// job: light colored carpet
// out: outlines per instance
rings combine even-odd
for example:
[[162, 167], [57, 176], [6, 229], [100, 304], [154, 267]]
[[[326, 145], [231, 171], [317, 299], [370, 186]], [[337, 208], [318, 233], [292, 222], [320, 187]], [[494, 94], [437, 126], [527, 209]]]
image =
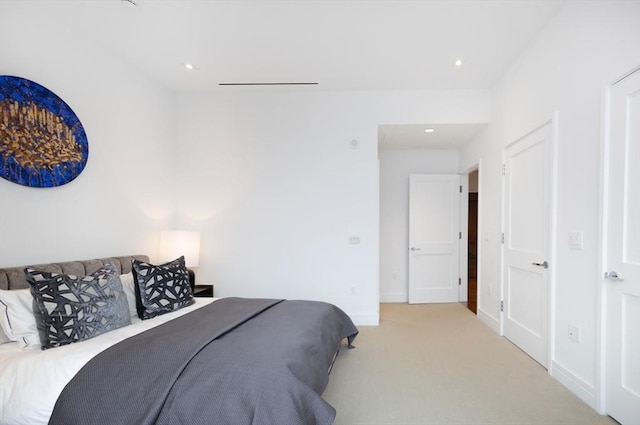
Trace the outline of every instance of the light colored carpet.
[[354, 344], [357, 348], [353, 350], [342, 349], [333, 367], [329, 384], [323, 396], [338, 412], [334, 425], [428, 425], [433, 424], [576, 425], [617, 424], [610, 417], [600, 415], [548, 375], [545, 369], [504, 338], [497, 335], [461, 304], [430, 304], [426, 305], [382, 304], [380, 327], [359, 327], [360, 333]]

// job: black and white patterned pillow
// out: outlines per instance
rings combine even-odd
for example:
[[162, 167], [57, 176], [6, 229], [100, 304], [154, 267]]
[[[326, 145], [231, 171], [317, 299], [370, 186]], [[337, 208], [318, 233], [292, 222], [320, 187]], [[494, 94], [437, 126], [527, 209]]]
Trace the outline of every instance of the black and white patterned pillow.
[[152, 318], [191, 305], [195, 303], [189, 281], [188, 272], [185, 265], [184, 255], [177, 259], [160, 265], [155, 265], [137, 260], [132, 260], [132, 268], [135, 284], [136, 304], [138, 315], [142, 320]]
[[131, 319], [125, 294], [116, 267], [111, 264], [107, 264], [88, 276], [76, 276], [38, 271], [32, 268], [25, 268], [25, 276], [33, 296], [33, 309], [41, 341], [42, 349], [57, 347], [88, 339], [104, 333], [131, 324]]

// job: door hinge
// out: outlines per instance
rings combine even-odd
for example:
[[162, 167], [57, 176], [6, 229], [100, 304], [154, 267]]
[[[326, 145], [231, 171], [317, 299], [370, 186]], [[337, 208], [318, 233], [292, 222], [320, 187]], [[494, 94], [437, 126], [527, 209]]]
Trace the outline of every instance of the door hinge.
[[459, 232], [459, 239], [462, 239], [462, 232]]
[[463, 188], [461, 184], [459, 187], [459, 192], [462, 193], [463, 192]]
[[500, 305], [500, 311], [503, 312], [504, 310], [504, 301], [501, 300]]
[[504, 244], [505, 238], [505, 236], [503, 232], [501, 235], [501, 243]]
[[457, 279], [459, 280], [459, 284], [461, 287], [462, 283], [461, 278]]
[[504, 164], [502, 164], [502, 175], [505, 176], [506, 170], [506, 165]]

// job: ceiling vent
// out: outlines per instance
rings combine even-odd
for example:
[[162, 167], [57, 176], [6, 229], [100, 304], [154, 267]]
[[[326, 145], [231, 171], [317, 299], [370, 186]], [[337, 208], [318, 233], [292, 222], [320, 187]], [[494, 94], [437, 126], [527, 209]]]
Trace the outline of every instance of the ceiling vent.
[[282, 86], [303, 85], [317, 85], [320, 83], [314, 82], [241, 82], [237, 83], [219, 83], [220, 86]]

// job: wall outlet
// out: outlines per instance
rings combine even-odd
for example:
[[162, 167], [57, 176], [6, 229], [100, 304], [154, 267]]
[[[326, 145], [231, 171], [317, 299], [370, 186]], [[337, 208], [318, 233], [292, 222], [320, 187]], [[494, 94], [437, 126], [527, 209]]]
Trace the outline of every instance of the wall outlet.
[[569, 339], [579, 343], [580, 341], [580, 328], [577, 326], [569, 323], [568, 328], [568, 335]]
[[349, 235], [348, 239], [350, 244], [360, 244], [360, 236], [358, 235]]
[[352, 285], [350, 288], [350, 295], [356, 295], [357, 293], [357, 289], [355, 285]]

